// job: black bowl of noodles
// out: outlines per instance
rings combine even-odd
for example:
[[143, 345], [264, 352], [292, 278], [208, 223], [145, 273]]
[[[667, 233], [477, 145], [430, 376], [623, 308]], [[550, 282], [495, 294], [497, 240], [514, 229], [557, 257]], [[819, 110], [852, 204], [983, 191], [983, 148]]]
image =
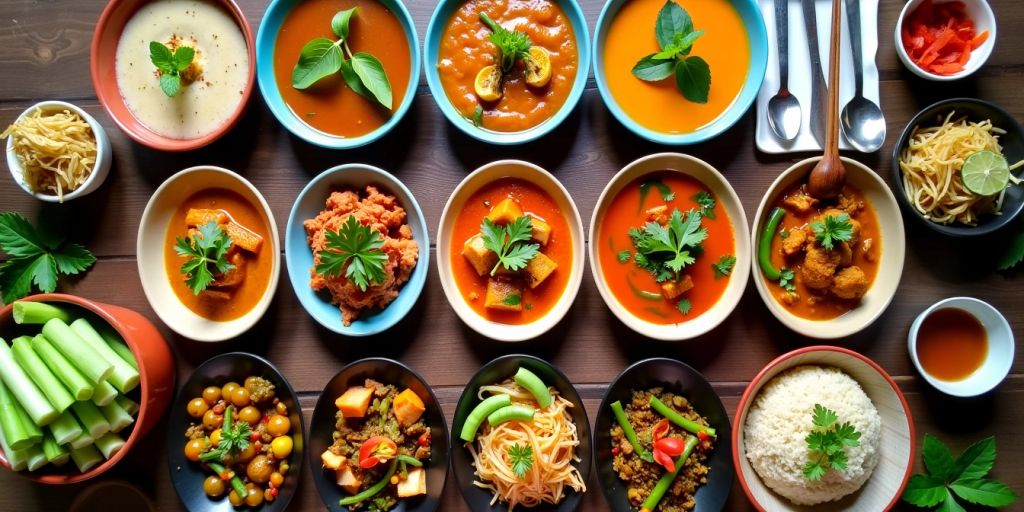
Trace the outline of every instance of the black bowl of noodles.
[[[545, 482], [550, 493], [552, 486], [562, 485], [561, 499], [555, 503], [541, 502], [534, 504], [521, 501], [515, 505], [515, 510], [554, 512], [572, 512], [580, 504], [592, 467], [592, 444], [589, 420], [580, 397], [566, 376], [544, 360], [529, 355], [513, 354], [497, 358], [486, 364], [470, 379], [457, 405], [452, 425], [452, 449], [451, 458], [454, 476], [463, 497], [473, 512], [504, 512], [510, 510], [507, 500], [497, 499], [491, 490], [473, 484], [479, 480], [474, 463], [474, 453], [479, 453], [486, 471], [505, 469], [511, 478], [487, 482], [514, 493], [531, 481]], [[513, 379], [522, 368], [538, 379], [538, 384], [554, 391], [550, 405], [540, 408], [531, 388], [510, 384], [501, 388], [516, 390], [518, 394], [510, 399], [513, 407], [524, 406], [534, 410], [533, 420], [511, 420], [492, 427], [484, 418], [468, 444], [462, 438], [462, 431], [471, 417], [486, 418], [472, 414], [481, 402], [477, 395], [482, 386], [494, 386]], [[559, 439], [565, 443], [578, 443], [572, 451], [578, 461], [559, 459], [553, 462], [569, 462], [563, 468], [556, 468], [539, 460], [536, 453], [530, 453], [531, 463], [520, 478], [513, 475], [510, 458], [491, 454], [509, 453], [513, 446], [521, 453], [529, 443], [525, 441], [527, 429], [536, 436], [543, 437], [554, 430], [540, 426], [540, 422], [559, 427]], [[488, 387], [484, 398], [507, 394]], [[575, 428], [575, 442], [571, 433]], [[491, 414], [502, 414], [499, 409]], [[524, 439], [521, 445], [517, 439]]]
[[[671, 474], [656, 463], [642, 462], [636, 453], [627, 453], [632, 447], [622, 434], [613, 436], [612, 430], [620, 428], [612, 405], [618, 401], [635, 431], [640, 447], [650, 451], [652, 432], [664, 416], [648, 405], [650, 396], [654, 396], [675, 412], [693, 411], [703, 417], [707, 425], [715, 430], [713, 437], [705, 434], [698, 436], [686, 431], [671, 421], [664, 421], [671, 428], [666, 437], [700, 440], [692, 455], [659, 503], [669, 506], [668, 510], [686, 510], [684, 503], [688, 503], [697, 511], [723, 509], [729, 496], [734, 476], [730, 441], [731, 425], [728, 415], [719, 397], [703, 375], [691, 367], [674, 359], [652, 358], [637, 362], [626, 369], [611, 383], [596, 415], [595, 430], [595, 453], [598, 481], [612, 510], [623, 512], [640, 510], [640, 505], [649, 498], [652, 479]], [[632, 475], [640, 475], [640, 481], [627, 483], [614, 466], [617, 456], [620, 463], [629, 467]], [[695, 477], [696, 491], [691, 493], [691, 483], [684, 481], [698, 473], [707, 481], [701, 484]], [[698, 470], [692, 465], [695, 461], [704, 466]], [[659, 387], [660, 393], [648, 392]], [[673, 495], [673, 490], [680, 490], [679, 495]], [[653, 510], [661, 510], [656, 503]]]
[[[900, 162], [917, 129], [943, 126], [948, 115], [955, 113], [949, 120], [952, 124], [964, 117], [966, 124], [991, 122], [992, 127], [1006, 132], [998, 134], [998, 143], [1002, 148], [1001, 152], [1010, 166], [1024, 159], [1024, 130], [1013, 116], [1001, 108], [989, 102], [971, 98], [955, 98], [937, 102], [919, 112], [907, 125], [895, 144], [892, 159], [892, 176], [894, 193], [908, 216], [913, 217], [937, 232], [954, 237], [967, 237], [991, 234], [1012, 223], [1024, 208], [1024, 184], [1018, 185], [1009, 184], [1005, 190], [998, 214], [992, 213], [991, 205], [998, 195], [987, 198], [978, 198], [970, 193], [960, 195], [970, 199], [958, 201], [940, 201], [947, 208], [931, 210], [927, 200], [916, 201], [909, 198], [908, 183], [921, 182], [922, 172], [915, 172], [906, 177]], [[950, 222], [938, 222], [932, 219], [946, 217], [959, 206], [971, 211], [973, 217], [971, 225], [956, 219]], [[948, 166], [956, 176], [950, 176], [960, 186], [959, 168], [955, 165]], [[1024, 176], [1024, 170], [1018, 169], [1011, 174], [1020, 177]], [[919, 208], [918, 203], [931, 212], [928, 217]], [[968, 201], [978, 201], [975, 205], [967, 206]], [[911, 188], [920, 190], [920, 186], [910, 184]]]

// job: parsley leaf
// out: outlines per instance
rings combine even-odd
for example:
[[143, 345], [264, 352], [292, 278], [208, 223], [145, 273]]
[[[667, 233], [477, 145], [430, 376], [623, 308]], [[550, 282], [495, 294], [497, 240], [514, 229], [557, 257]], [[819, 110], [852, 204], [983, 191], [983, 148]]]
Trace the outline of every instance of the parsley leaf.
[[675, 197], [675, 195], [667, 185], [657, 178], [649, 178], [640, 184], [640, 198], [638, 212], [642, 211], [644, 203], [651, 187], [655, 187], [657, 189], [662, 200], [666, 202], [672, 201]]
[[55, 234], [36, 229], [24, 216], [13, 212], [0, 213], [0, 248], [9, 258], [0, 265], [0, 298], [8, 304], [31, 293], [33, 284], [44, 292], [49, 293], [55, 291], [59, 275], [75, 275], [89, 268], [97, 259], [81, 245], [64, 243], [64, 238]]
[[678, 279], [683, 268], [695, 262], [695, 257], [703, 248], [702, 244], [709, 234], [701, 224], [701, 214], [695, 210], [690, 210], [685, 216], [676, 208], [672, 214], [667, 225], [663, 226], [655, 222], [648, 222], [640, 229], [634, 228], [630, 230], [629, 234], [637, 251], [634, 260], [637, 266], [651, 273], [659, 283], [672, 279]]
[[824, 407], [820, 404], [815, 404], [812, 414], [812, 422], [814, 429], [804, 438], [808, 447], [810, 460], [805, 464], [804, 471], [805, 478], [811, 481], [819, 480], [826, 475], [829, 469], [838, 470], [846, 470], [848, 463], [848, 457], [844, 450], [847, 447], [855, 447], [860, 445], [859, 441], [861, 434], [848, 422], [839, 424], [837, 414], [833, 411]]
[[702, 216], [715, 221], [716, 217], [714, 210], [716, 202], [713, 196], [707, 191], [702, 190], [691, 198], [700, 206]]
[[344, 277], [352, 282], [364, 293], [371, 284], [381, 284], [385, 279], [384, 265], [388, 262], [388, 255], [381, 250], [384, 242], [379, 233], [370, 227], [362, 224], [354, 215], [350, 215], [337, 232], [326, 231], [326, 246], [319, 253], [320, 262], [315, 267], [316, 272], [326, 276], [339, 277], [344, 269]]
[[491, 272], [492, 277], [500, 266], [510, 271], [517, 271], [525, 267], [527, 263], [537, 255], [540, 247], [538, 243], [527, 243], [532, 237], [532, 222], [529, 216], [520, 216], [506, 226], [497, 225], [485, 217], [480, 229], [484, 239], [485, 247], [498, 255], [498, 260]]
[[780, 270], [780, 278], [779, 283], [780, 287], [781, 287], [789, 292], [795, 292], [795, 272], [791, 269], [784, 268]]
[[683, 298], [675, 305], [679, 311], [684, 314], [689, 314], [692, 307], [691, 302], [687, 299]]
[[526, 33], [519, 31], [511, 31], [498, 24], [485, 13], [481, 12], [479, 16], [481, 20], [492, 32], [488, 38], [498, 49], [498, 60], [504, 73], [511, 71], [517, 60], [529, 59], [529, 50], [532, 45], [530, 38]]
[[512, 465], [512, 470], [518, 478], [523, 478], [531, 468], [533, 463], [533, 454], [531, 446], [514, 444], [508, 448], [509, 459]]
[[512, 294], [505, 296], [502, 302], [508, 306], [516, 306], [520, 305], [522, 300], [520, 295], [516, 294]]
[[223, 425], [221, 429], [221, 436], [216, 448], [201, 454], [198, 459], [205, 462], [213, 460], [222, 461], [234, 458], [249, 447], [252, 430], [248, 422], [238, 419], [233, 405], [225, 408]]
[[627, 263], [631, 258], [631, 252], [628, 250], [622, 250], [617, 253], [617, 260], [621, 263]]
[[187, 258], [180, 268], [180, 273], [186, 276], [186, 283], [196, 296], [204, 290], [215, 280], [214, 275], [223, 273], [234, 268], [232, 264], [228, 262], [226, 255], [232, 244], [231, 239], [213, 220], [198, 227], [198, 234], [193, 237], [188, 236], [176, 238], [175, 250], [179, 256]]
[[835, 242], [844, 242], [852, 239], [853, 231], [853, 227], [848, 214], [843, 213], [836, 216], [828, 215], [822, 220], [812, 222], [810, 225], [815, 234], [818, 241], [826, 250], [833, 250]]
[[723, 255], [716, 263], [712, 263], [711, 266], [714, 271], [716, 279], [730, 275], [737, 259], [732, 255]]
[[933, 507], [940, 504], [942, 510], [964, 510], [963, 506], [955, 499], [954, 495], [973, 504], [991, 507], [1002, 507], [1010, 505], [1018, 499], [1018, 495], [1006, 485], [997, 481], [984, 478], [993, 467], [996, 454], [995, 440], [992, 436], [971, 445], [954, 461], [948, 448], [932, 435], [925, 433], [923, 456], [927, 474], [916, 474], [911, 477], [902, 495], [902, 500], [920, 507]]

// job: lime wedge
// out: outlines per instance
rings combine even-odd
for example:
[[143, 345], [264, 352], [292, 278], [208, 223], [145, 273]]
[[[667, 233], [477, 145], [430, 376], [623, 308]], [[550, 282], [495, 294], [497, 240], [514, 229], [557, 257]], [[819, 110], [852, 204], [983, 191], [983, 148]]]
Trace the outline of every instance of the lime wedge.
[[977, 195], [984, 196], [996, 195], [1007, 187], [1010, 177], [1009, 167], [1005, 157], [989, 150], [982, 150], [972, 154], [965, 159], [961, 172], [961, 177], [964, 185], [967, 190]]

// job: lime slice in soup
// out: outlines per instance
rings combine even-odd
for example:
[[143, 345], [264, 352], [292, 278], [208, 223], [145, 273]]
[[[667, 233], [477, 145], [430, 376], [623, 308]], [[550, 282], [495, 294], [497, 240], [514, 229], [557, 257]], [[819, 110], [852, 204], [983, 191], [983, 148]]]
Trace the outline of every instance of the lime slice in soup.
[[1009, 167], [1005, 157], [989, 150], [982, 150], [972, 154], [965, 159], [961, 172], [961, 177], [966, 190], [981, 196], [991, 196], [997, 194], [1006, 188], [1010, 179]]

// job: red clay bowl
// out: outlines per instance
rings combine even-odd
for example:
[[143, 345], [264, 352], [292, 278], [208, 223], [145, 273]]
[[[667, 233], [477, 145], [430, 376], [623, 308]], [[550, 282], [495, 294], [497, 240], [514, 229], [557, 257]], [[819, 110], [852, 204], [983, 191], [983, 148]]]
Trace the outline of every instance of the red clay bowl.
[[140, 122], [128, 108], [117, 86], [115, 60], [119, 38], [127, 22], [147, 0], [110, 0], [96, 24], [91, 45], [90, 60], [91, 77], [98, 99], [114, 122], [130, 137], [145, 146], [164, 151], [188, 151], [208, 145], [225, 134], [238, 122], [248, 103], [255, 81], [255, 71], [256, 67], [254, 37], [252, 30], [244, 14], [234, 0], [219, 0], [220, 4], [232, 15], [241, 30], [247, 46], [249, 65], [248, 77], [238, 106], [227, 121], [213, 132], [197, 138], [187, 139], [176, 139], [157, 134]]
[[[833, 346], [809, 346], [786, 353], [771, 362], [754, 377], [742, 395], [734, 419], [731, 438], [733, 463], [738, 480], [750, 503], [761, 511], [804, 511], [824, 509], [834, 511], [888, 511], [896, 505], [911, 475], [915, 458], [915, 428], [909, 405], [898, 386], [884, 369], [865, 356], [847, 349]], [[767, 487], [746, 458], [744, 432], [747, 414], [756, 397], [765, 384], [781, 372], [800, 365], [835, 366], [857, 381], [877, 409], [881, 420], [880, 460], [871, 475], [861, 488], [837, 501], [826, 502], [813, 507], [796, 505]]]
[[[95, 315], [115, 329], [135, 355], [140, 376], [140, 385], [130, 393], [139, 401], [140, 407], [123, 448], [110, 459], [84, 473], [75, 472], [69, 473], [65, 470], [46, 470], [34, 473], [16, 472], [26, 478], [44, 484], [71, 484], [86, 481], [106, 472], [124, 458], [138, 440], [151, 430], [163, 416], [173, 397], [175, 378], [175, 363], [171, 352], [164, 338], [149, 320], [137, 312], [118, 306], [106, 304], [67, 294], [38, 294], [21, 300], [54, 303], [63, 303], [77, 306]], [[0, 335], [7, 339], [15, 327], [12, 316], [12, 304], [0, 309]], [[0, 450], [0, 466], [10, 469], [5, 456]]]

